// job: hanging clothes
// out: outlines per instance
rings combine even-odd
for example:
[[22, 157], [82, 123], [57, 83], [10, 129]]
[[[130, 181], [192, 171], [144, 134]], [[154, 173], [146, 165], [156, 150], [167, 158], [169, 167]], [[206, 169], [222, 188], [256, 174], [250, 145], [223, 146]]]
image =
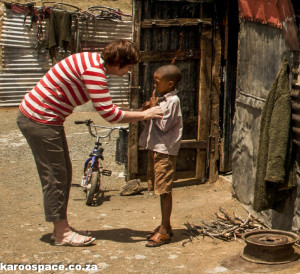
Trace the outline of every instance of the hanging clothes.
[[50, 13], [49, 21], [48, 38], [48, 46], [54, 65], [57, 61], [56, 60], [56, 47], [60, 47], [66, 51], [70, 48], [69, 47], [71, 39], [71, 30], [72, 18], [70, 13], [66, 11], [54, 10]]
[[289, 66], [286, 58], [282, 64], [279, 72], [270, 90], [262, 113], [260, 125], [258, 155], [253, 207], [255, 211], [260, 211], [268, 209], [273, 209], [280, 212], [285, 200], [288, 196], [290, 190], [296, 187], [296, 181], [294, 165], [295, 159], [292, 154], [291, 114], [291, 97], [289, 81]]

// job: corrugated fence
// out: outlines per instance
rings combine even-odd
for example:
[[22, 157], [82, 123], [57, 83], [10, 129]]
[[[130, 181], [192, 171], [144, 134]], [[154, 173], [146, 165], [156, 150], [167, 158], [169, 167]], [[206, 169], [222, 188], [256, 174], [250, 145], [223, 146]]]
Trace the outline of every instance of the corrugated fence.
[[[38, 37], [38, 33], [41, 29], [44, 35], [47, 31], [47, 25], [44, 21], [40, 29], [35, 22], [31, 28], [31, 18], [27, 17], [24, 23], [25, 15], [16, 13], [7, 9], [2, 17], [1, 28], [1, 37], [0, 42], [2, 53], [0, 80], [0, 107], [9, 106], [18, 106], [26, 93], [30, 91], [48, 70], [53, 65], [48, 50], [40, 46], [41, 41]], [[101, 51], [106, 44], [118, 39], [123, 39], [132, 40], [132, 21], [127, 21], [100, 19], [87, 19], [83, 17], [72, 15], [72, 39], [77, 36], [78, 38], [78, 52], [83, 51]], [[117, 104], [128, 105], [129, 83], [129, 75], [125, 75], [124, 77], [108, 76], [108, 84], [111, 94], [112, 100]], [[59, 60], [72, 53], [58, 52], [58, 58]]]

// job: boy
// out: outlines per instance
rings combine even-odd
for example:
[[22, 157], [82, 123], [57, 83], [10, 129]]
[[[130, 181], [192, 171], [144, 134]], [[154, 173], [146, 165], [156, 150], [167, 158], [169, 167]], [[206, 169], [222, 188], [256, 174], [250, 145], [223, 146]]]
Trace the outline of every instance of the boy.
[[[163, 114], [163, 119], [155, 119], [148, 121], [139, 139], [139, 145], [148, 149], [148, 160], [147, 177], [149, 190], [153, 189], [155, 194], [160, 195], [161, 211], [162, 216], [161, 225], [147, 236], [147, 240], [146, 247], [156, 247], [170, 242], [172, 234], [170, 219], [172, 208], [172, 189], [173, 177], [176, 166], [176, 159], [180, 146], [182, 135], [182, 117], [180, 101], [177, 95], [178, 91], [175, 87], [182, 78], [180, 70], [175, 65], [167, 65], [158, 68], [154, 74], [154, 91], [149, 103], [151, 108], [157, 105], [161, 107]], [[155, 90], [159, 94], [159, 98], [154, 97]]]

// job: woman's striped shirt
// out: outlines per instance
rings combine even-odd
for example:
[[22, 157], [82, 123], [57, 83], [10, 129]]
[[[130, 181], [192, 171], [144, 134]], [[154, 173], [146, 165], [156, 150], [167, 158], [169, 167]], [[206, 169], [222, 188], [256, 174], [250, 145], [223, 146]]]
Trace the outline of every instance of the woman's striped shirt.
[[39, 82], [24, 98], [19, 107], [23, 114], [32, 120], [43, 124], [62, 125], [65, 120], [73, 111], [75, 107], [83, 104], [92, 99], [93, 106], [103, 118], [111, 123], [120, 121], [124, 117], [124, 112], [112, 103], [109, 91], [107, 85], [106, 73], [103, 61], [98, 53], [92, 52], [84, 52], [71, 55], [54, 66], [49, 70]]

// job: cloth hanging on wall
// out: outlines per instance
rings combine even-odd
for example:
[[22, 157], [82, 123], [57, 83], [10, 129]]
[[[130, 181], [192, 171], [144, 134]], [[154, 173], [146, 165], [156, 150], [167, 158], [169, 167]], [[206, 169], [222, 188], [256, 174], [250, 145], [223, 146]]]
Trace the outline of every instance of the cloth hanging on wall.
[[261, 116], [257, 165], [253, 207], [255, 211], [260, 211], [268, 209], [273, 209], [280, 212], [288, 195], [290, 190], [296, 187], [296, 179], [294, 165], [295, 158], [292, 154], [291, 114], [291, 104], [289, 78], [289, 66], [286, 58], [282, 64], [279, 72], [270, 90]]
[[69, 48], [69, 46], [71, 39], [71, 28], [72, 20], [71, 15], [69, 12], [65, 11], [53, 10], [50, 15], [49, 19], [48, 42], [48, 46], [53, 61], [56, 63], [55, 58], [55, 50], [57, 46], [65, 50], [66, 52]]

